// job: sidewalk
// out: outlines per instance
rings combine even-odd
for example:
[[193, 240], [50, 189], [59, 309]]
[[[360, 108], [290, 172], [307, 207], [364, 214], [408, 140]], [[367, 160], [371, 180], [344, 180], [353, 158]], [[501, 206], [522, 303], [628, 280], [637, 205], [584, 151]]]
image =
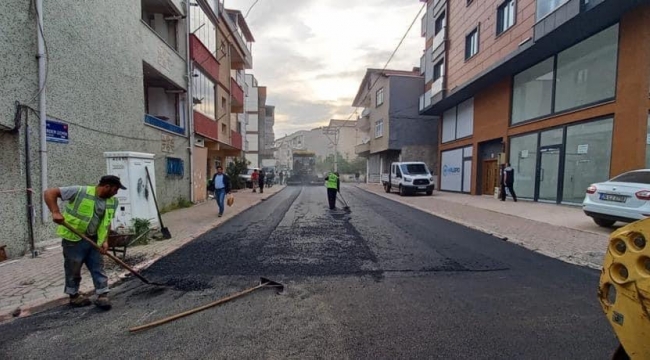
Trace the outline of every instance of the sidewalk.
[[[0, 323], [16, 316], [23, 316], [68, 302], [68, 297], [63, 293], [64, 283], [63, 258], [60, 243], [45, 248], [37, 258], [25, 257], [0, 263]], [[157, 260], [179, 248], [204, 233], [282, 190], [284, 186], [276, 186], [265, 189], [264, 194], [253, 193], [249, 190], [241, 190], [235, 194], [235, 201], [232, 207], [227, 207], [222, 218], [217, 217], [218, 212], [215, 200], [207, 201], [192, 207], [171, 212], [162, 215], [163, 222], [172, 234], [173, 238], [168, 240], [150, 240], [148, 245], [138, 246], [127, 249], [126, 263], [138, 270], [145, 268]], [[111, 286], [124, 277], [128, 273], [108, 259], [104, 259]], [[85, 266], [82, 272], [81, 292], [93, 292], [92, 280]], [[117, 254], [121, 259], [121, 254]]]
[[488, 196], [474, 196], [436, 191], [433, 196], [408, 196], [402, 197], [395, 193], [386, 194], [380, 184], [359, 184], [359, 188], [386, 198], [418, 209], [459, 224], [490, 234], [507, 241], [515, 243], [537, 252], [571, 263], [596, 269], [601, 269], [610, 234], [614, 229], [600, 228], [577, 207], [532, 202], [520, 200], [516, 203], [509, 199], [505, 203]]

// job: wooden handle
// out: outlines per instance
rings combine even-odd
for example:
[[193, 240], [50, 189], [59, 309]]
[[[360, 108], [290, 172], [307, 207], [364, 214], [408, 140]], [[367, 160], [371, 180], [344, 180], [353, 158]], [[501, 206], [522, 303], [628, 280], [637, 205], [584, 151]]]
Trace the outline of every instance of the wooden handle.
[[144, 325], [136, 327], [129, 329], [130, 332], [135, 332], [155, 327], [178, 319], [210, 308], [224, 303], [252, 292], [260, 288], [268, 285], [268, 283], [264, 283], [259, 285], [229, 296], [218, 300], [209, 304], [189, 310], [179, 314], [175, 315]]
[[[149, 280], [145, 278], [132, 268], [121, 260], [110, 253], [104, 254], [124, 268], [126, 269], [141, 280], [148, 284], [152, 284]], [[95, 249], [99, 251], [101, 250], [100, 246], [86, 236], [75, 229], [66, 222], [65, 221], [60, 225], [62, 225], [84, 240], [92, 245]]]

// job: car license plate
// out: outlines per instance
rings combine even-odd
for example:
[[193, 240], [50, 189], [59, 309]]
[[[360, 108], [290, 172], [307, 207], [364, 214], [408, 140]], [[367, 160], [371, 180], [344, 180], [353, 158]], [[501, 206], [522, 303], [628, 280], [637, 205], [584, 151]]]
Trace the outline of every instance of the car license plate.
[[427, 188], [424, 186], [419, 186], [418, 188], [419, 190], [423, 190]]
[[611, 194], [607, 194], [601, 193], [600, 196], [600, 200], [606, 201], [619, 202], [623, 203], [626, 202], [627, 198], [626, 196], [615, 195]]

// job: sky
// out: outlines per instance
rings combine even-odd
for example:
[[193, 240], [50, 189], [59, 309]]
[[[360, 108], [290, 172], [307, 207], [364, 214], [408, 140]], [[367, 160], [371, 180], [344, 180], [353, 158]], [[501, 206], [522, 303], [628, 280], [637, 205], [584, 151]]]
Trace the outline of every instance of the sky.
[[[267, 86], [267, 105], [276, 105], [275, 132], [276, 139], [299, 130], [307, 130], [327, 124], [330, 119], [347, 119], [354, 110], [352, 103], [367, 68], [382, 68], [422, 6], [422, 2], [413, 0], [259, 0], [246, 19], [255, 39], [253, 46], [253, 69], [246, 72], [255, 74], [260, 86]], [[407, 70], [418, 67], [425, 44], [420, 34], [420, 19], [424, 13], [424, 9], [389, 65], [388, 69]], [[241, 10], [244, 15], [256, 0], [225, 0], [225, 8]]]

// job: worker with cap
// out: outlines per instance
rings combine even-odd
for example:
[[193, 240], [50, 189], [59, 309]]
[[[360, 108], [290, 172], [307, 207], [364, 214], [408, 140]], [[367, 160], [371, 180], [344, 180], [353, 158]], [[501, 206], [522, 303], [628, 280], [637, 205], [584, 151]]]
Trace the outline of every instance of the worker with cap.
[[338, 172], [330, 172], [327, 177], [325, 185], [327, 189], [327, 193], [329, 205], [330, 210], [334, 210], [336, 203], [336, 198], [337, 194], [340, 190], [340, 183], [339, 176]]
[[[118, 206], [118, 200], [114, 198], [120, 189], [126, 190], [119, 177], [112, 175], [102, 176], [97, 186], [72, 186], [47, 189], [44, 193], [44, 200], [51, 212], [53, 221], [58, 224], [66, 223], [95, 242], [101, 250], [97, 251], [95, 247], [82, 239], [63, 225], [58, 226], [56, 232], [62, 239], [65, 276], [65, 287], [64, 292], [70, 296], [70, 305], [76, 307], [88, 306], [92, 303], [87, 297], [79, 293], [79, 288], [81, 280], [81, 268], [85, 264], [92, 277], [97, 297], [94, 304], [103, 310], [108, 310], [112, 307], [108, 297], [109, 288], [108, 279], [105, 273], [102, 254], [106, 254], [108, 247], [108, 238], [111, 222]], [[62, 214], [57, 203], [58, 198], [67, 203]]]

